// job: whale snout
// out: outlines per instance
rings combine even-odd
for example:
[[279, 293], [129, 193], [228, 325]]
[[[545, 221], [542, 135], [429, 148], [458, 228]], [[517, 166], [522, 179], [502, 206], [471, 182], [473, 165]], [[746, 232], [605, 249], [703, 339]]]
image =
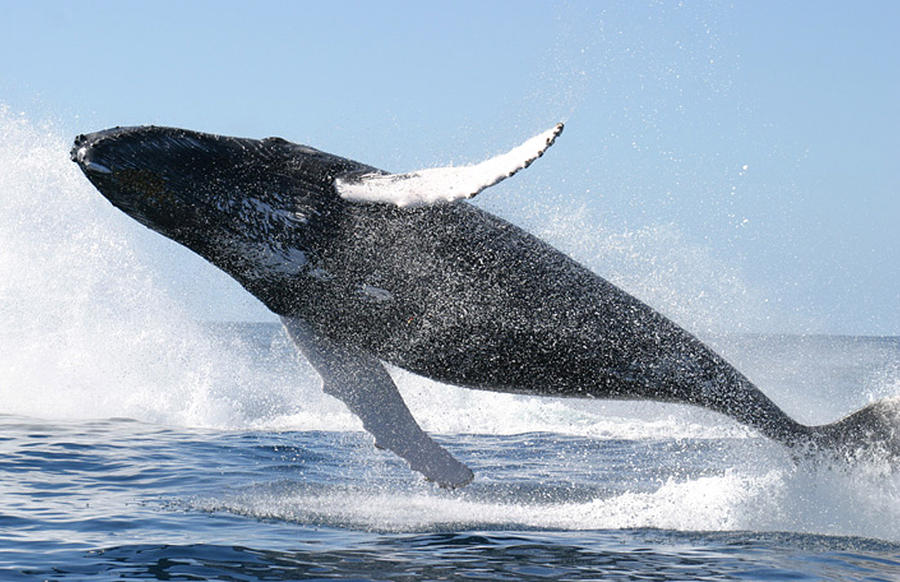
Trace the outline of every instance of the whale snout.
[[151, 126], [117, 127], [92, 133], [77, 135], [69, 156], [89, 177], [140, 169], [163, 173], [179, 174], [218, 164], [224, 166], [232, 165], [244, 148], [237, 140], [174, 128]]
[[79, 134], [75, 139], [72, 149], [70, 151], [70, 159], [74, 162], [79, 163], [83, 157], [87, 146], [94, 141], [94, 136], [97, 134]]
[[[228, 184], [242, 184], [243, 175], [238, 167], [247, 159], [252, 141], [212, 135], [180, 129], [155, 126], [113, 127], [112, 129], [77, 135], [70, 150], [70, 158], [81, 169], [85, 176], [107, 200], [140, 222], [166, 234], [190, 224], [224, 218], [220, 210], [233, 204], [232, 195], [238, 187], [229, 188]], [[254, 182], [245, 188], [257, 187]]]
[[100, 174], [105, 175], [113, 173], [113, 165], [110, 160], [105, 159], [98, 145], [104, 142], [112, 142], [117, 137], [129, 131], [130, 128], [123, 128], [117, 127], [112, 129], [86, 134], [81, 134], [76, 137], [70, 153], [70, 159], [77, 164], [88, 176]]

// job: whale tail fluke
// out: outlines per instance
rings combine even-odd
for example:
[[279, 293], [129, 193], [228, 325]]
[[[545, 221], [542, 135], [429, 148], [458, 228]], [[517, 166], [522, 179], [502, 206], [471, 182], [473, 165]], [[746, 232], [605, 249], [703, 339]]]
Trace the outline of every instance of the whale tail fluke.
[[811, 444], [813, 448], [828, 451], [843, 459], [850, 461], [874, 462], [885, 461], [896, 467], [900, 461], [900, 397], [893, 397], [877, 401], [831, 424], [810, 427]]

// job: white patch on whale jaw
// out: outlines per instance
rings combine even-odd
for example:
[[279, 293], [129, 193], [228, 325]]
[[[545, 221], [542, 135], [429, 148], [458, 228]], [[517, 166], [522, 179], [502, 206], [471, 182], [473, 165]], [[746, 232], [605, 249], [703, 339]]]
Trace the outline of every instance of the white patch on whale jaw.
[[290, 210], [275, 208], [272, 205], [257, 198], [249, 197], [241, 200], [239, 211], [243, 220], [250, 222], [256, 221], [256, 217], [261, 216], [266, 216], [277, 221], [290, 226], [300, 225], [304, 225], [308, 223], [308, 217], [306, 213], [301, 210]]
[[273, 281], [302, 276], [308, 276], [322, 280], [330, 279], [330, 275], [313, 262], [308, 251], [293, 240], [308, 225], [310, 214], [315, 214], [315, 210], [296, 205], [287, 208], [253, 196], [238, 197], [224, 196], [217, 201], [216, 211], [228, 216], [228, 226], [208, 236], [205, 245], [214, 250], [212, 254], [217, 257], [213, 262], [240, 280], [259, 281]]
[[308, 255], [305, 251], [294, 248], [280, 248], [264, 242], [238, 241], [229, 241], [226, 245], [230, 254], [239, 258], [241, 263], [246, 266], [241, 275], [253, 279], [268, 279], [299, 275], [307, 269], [310, 263]]
[[413, 207], [452, 202], [473, 197], [486, 188], [494, 185], [527, 167], [550, 147], [563, 129], [564, 125], [560, 123], [552, 128], [530, 139], [514, 149], [475, 165], [426, 169], [402, 174], [390, 174], [372, 173], [337, 178], [334, 184], [340, 196], [348, 201], [390, 203], [400, 207]]

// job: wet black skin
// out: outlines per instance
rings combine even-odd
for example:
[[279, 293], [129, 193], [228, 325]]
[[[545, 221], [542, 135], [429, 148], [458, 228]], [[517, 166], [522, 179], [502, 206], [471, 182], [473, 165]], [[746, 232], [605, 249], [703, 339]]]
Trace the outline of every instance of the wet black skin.
[[278, 315], [304, 318], [321, 335], [368, 351], [383, 360], [438, 381], [478, 389], [553, 396], [656, 400], [700, 405], [728, 415], [786, 444], [796, 442], [811, 431], [788, 417], [727, 362], [659, 313], [523, 230], [466, 202], [402, 209], [389, 204], [349, 202], [338, 196], [333, 184], [338, 176], [375, 171], [372, 167], [275, 138], [258, 140], [223, 137], [170, 128], [139, 127], [114, 129], [78, 137], [71, 154], [97, 189], [119, 208], [147, 226], [197, 252], [230, 275]]

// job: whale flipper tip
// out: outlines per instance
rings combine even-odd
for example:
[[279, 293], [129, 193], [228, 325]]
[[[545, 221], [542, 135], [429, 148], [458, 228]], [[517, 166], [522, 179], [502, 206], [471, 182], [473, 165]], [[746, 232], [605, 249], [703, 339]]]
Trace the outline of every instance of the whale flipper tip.
[[463, 487], [473, 480], [474, 474], [468, 467], [456, 459], [421, 429], [413, 417], [388, 373], [376, 358], [352, 347], [338, 344], [318, 334], [306, 323], [299, 318], [282, 317], [282, 321], [291, 339], [322, 378], [324, 392], [342, 401], [362, 422], [364, 429], [374, 437], [376, 448], [390, 450], [407, 462], [411, 469], [420, 473], [428, 480], [448, 489]]

